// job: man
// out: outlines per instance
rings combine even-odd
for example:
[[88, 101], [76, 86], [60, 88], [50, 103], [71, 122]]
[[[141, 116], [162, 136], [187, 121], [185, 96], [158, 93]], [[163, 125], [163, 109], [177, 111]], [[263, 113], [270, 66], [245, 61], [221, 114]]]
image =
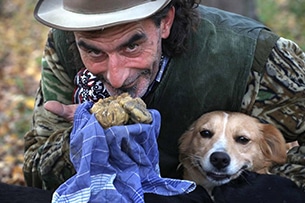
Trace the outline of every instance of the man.
[[[134, 97], [141, 97], [149, 108], [158, 110], [162, 117], [160, 134], [158, 140], [161, 173], [162, 177], [181, 178], [181, 173], [178, 169], [178, 139], [191, 123], [203, 113], [214, 110], [240, 111], [259, 118], [263, 121], [275, 124], [283, 133], [287, 141], [297, 141], [302, 145], [305, 141], [305, 128], [303, 114], [305, 103], [304, 91], [305, 85], [304, 79], [305, 55], [294, 42], [279, 37], [260, 23], [244, 17], [215, 9], [197, 5], [194, 1], [172, 0], [120, 1], [46, 0], [39, 1], [35, 10], [35, 17], [42, 23], [53, 28], [49, 35], [43, 58], [41, 83], [37, 93], [32, 130], [25, 135], [25, 154], [24, 173], [28, 185], [53, 190], [75, 173], [69, 157], [69, 140], [74, 114], [77, 104], [127, 92]], [[289, 162], [291, 171], [296, 167], [304, 171], [304, 166]], [[295, 180], [300, 186], [304, 183], [301, 178]], [[282, 168], [276, 168], [277, 172], [281, 173]]]

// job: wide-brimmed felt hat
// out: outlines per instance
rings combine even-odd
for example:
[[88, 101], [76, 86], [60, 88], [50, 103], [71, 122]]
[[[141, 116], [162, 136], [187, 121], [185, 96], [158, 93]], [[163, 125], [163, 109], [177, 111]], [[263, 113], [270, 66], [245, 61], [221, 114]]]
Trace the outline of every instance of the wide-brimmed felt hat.
[[41, 23], [51, 27], [63, 30], [80, 31], [103, 29], [107, 27], [139, 20], [146, 18], [154, 14], [158, 11], [166, 6], [171, 0], [39, 0], [36, 6], [34, 13], [35, 18]]

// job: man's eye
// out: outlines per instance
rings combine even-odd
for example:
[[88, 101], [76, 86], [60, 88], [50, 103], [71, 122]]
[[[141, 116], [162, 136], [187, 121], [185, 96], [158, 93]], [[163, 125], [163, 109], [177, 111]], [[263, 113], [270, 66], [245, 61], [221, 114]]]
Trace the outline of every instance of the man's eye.
[[130, 44], [126, 47], [126, 51], [131, 52], [135, 51], [139, 46], [138, 44], [132, 43], [134, 44]]
[[102, 52], [97, 50], [88, 50], [87, 53], [89, 55], [92, 57], [100, 57], [102, 54]]

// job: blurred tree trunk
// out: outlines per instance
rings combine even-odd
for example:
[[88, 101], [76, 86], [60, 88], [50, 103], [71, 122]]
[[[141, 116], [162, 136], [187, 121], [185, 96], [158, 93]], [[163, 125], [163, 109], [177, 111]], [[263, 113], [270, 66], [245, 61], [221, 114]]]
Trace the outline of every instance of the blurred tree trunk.
[[240, 14], [246, 16], [251, 17], [249, 18], [257, 19], [256, 8], [256, 0], [201, 0], [201, 4], [218, 8], [228, 11]]

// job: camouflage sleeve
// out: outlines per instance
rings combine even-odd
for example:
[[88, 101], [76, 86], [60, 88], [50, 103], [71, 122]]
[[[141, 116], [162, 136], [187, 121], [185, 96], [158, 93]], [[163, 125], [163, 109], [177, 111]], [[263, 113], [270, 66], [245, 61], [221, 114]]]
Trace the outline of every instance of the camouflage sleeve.
[[[247, 91], [243, 99], [242, 108], [244, 112], [256, 117], [265, 122], [274, 124], [280, 129], [287, 142], [298, 141], [299, 145], [305, 145], [305, 58], [305, 54], [295, 42], [288, 40], [284, 38], [280, 38], [273, 49], [265, 65], [265, 72], [261, 75], [254, 71], [250, 74]], [[304, 160], [305, 152], [305, 146], [298, 146], [288, 152], [287, 163], [282, 166], [278, 166], [272, 169], [272, 173], [281, 175], [289, 178], [296, 182], [301, 187], [305, 190], [305, 164]]]
[[72, 127], [72, 123], [66, 121], [62, 118], [55, 115], [45, 110], [43, 106], [44, 103], [49, 100], [56, 100], [62, 103], [69, 104], [72, 102], [72, 97], [74, 89], [73, 82], [60, 64], [53, 45], [52, 29], [49, 34], [47, 43], [44, 52], [42, 62], [42, 78], [37, 92], [34, 110], [31, 130], [25, 135], [24, 172], [25, 178], [27, 185], [50, 190], [54, 190], [60, 184], [68, 178], [75, 172], [69, 158], [69, 137]]
[[305, 109], [305, 53], [293, 42], [284, 38], [280, 38], [273, 49], [265, 65], [265, 71], [262, 76], [261, 76], [254, 72], [251, 75], [252, 79], [248, 86], [248, 90], [244, 98], [243, 105], [244, 110], [263, 121], [274, 124], [282, 131], [287, 142], [295, 141], [296, 140], [301, 144], [305, 143], [305, 119], [304, 115]]

